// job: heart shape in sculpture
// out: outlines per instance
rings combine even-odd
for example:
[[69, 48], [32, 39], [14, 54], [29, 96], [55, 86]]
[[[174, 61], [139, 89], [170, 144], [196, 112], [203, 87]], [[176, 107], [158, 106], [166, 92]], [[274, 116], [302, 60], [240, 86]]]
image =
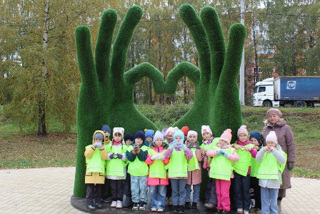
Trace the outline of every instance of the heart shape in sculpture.
[[220, 135], [224, 129], [229, 128], [236, 130], [241, 124], [241, 112], [237, 82], [237, 78], [241, 62], [242, 53], [246, 31], [244, 26], [240, 24], [234, 24], [230, 29], [228, 47], [226, 48], [218, 16], [215, 10], [211, 7], [205, 7], [201, 10], [200, 19], [193, 8], [187, 4], [180, 6], [180, 16], [189, 29], [195, 42], [198, 52], [200, 68], [188, 62], [181, 63], [170, 71], [165, 82], [162, 73], [150, 63], [143, 63], [125, 72], [127, 53], [134, 29], [142, 17], [142, 9], [137, 6], [131, 7], [121, 25], [113, 46], [111, 58], [111, 50], [113, 33], [117, 19], [117, 14], [115, 10], [109, 9], [103, 13], [99, 29], [94, 58], [92, 53], [90, 31], [86, 26], [80, 26], [75, 30], [78, 62], [82, 80], [79, 93], [77, 115], [77, 131], [78, 135], [77, 146], [77, 168], [74, 195], [83, 197], [84, 191], [79, 186], [83, 184], [85, 168], [83, 154], [85, 146], [91, 143], [92, 132], [101, 128], [104, 123], [112, 127], [120, 126], [125, 128], [126, 133], [132, 133], [145, 128], [158, 129], [153, 123], [145, 117], [134, 107], [133, 96], [134, 84], [146, 76], [152, 79], [155, 93], [159, 94], [175, 92], [179, 79], [185, 75], [195, 84], [195, 97], [193, 107], [174, 125], [180, 127], [186, 125], [199, 132], [202, 125], [210, 125], [215, 135]]

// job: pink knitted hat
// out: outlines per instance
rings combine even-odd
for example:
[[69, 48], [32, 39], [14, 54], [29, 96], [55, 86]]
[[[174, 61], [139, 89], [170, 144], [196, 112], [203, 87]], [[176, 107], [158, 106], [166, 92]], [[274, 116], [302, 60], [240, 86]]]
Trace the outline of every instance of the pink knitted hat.
[[224, 140], [230, 143], [232, 138], [232, 133], [231, 135], [232, 130], [230, 129], [226, 129], [221, 136], [220, 139]]
[[166, 131], [165, 135], [168, 135], [170, 133], [173, 135], [175, 131], [176, 130], [172, 127], [169, 127]]
[[188, 139], [190, 135], [195, 135], [196, 139], [198, 136], [198, 135], [196, 131], [190, 130], [187, 135], [187, 137]]
[[245, 125], [241, 125], [237, 132], [237, 136], [239, 136], [241, 134], [246, 134], [248, 136], [247, 126]]
[[275, 132], [274, 131], [270, 131], [266, 138], [266, 142], [270, 141], [275, 143], [278, 144], [278, 140]]
[[269, 116], [275, 114], [279, 116], [280, 117], [282, 117], [282, 113], [279, 109], [273, 108], [269, 109], [267, 112], [267, 116]]

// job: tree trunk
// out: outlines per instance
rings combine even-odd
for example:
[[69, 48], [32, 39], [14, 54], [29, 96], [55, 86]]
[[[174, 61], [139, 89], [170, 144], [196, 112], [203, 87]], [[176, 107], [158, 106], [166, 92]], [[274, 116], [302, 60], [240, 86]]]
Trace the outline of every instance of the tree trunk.
[[[161, 49], [162, 48], [161, 43], [161, 34], [159, 30], [158, 35], [158, 68], [161, 72], [162, 68], [161, 65], [162, 61], [161, 63], [162, 60]], [[152, 92], [152, 88], [150, 88], [150, 92]], [[150, 79], [150, 83], [152, 83], [151, 81]]]
[[[45, 116], [46, 116], [46, 80], [48, 71], [46, 61], [44, 57], [42, 60], [43, 67], [42, 65], [42, 69], [41, 82], [40, 88], [39, 95], [38, 109], [39, 111], [38, 118], [38, 136], [45, 136], [47, 135], [46, 126]], [[48, 45], [49, 21], [48, 23], [49, 17], [49, 0], [47, 0], [45, 4], [44, 13], [44, 20], [43, 39], [43, 43], [42, 48], [43, 46], [43, 51], [45, 54]]]
[[259, 77], [258, 68], [259, 68], [258, 63], [257, 46], [256, 42], [255, 27], [255, 20], [253, 17], [253, 25], [252, 23], [253, 27], [252, 26], [253, 30], [253, 38], [254, 46], [255, 58], [255, 62], [254, 77], [254, 85], [259, 81]]
[[292, 58], [292, 75], [295, 76], [297, 75], [296, 62], [296, 55], [294, 54]]
[[152, 91], [152, 81], [153, 80], [149, 79], [149, 103], [152, 104], [153, 104]]
[[[183, 83], [184, 99], [184, 103], [188, 104], [186, 103], [188, 103], [187, 96], [187, 80], [186, 76], [183, 76]], [[184, 39], [184, 47], [187, 43], [187, 35], [185, 30]], [[188, 61], [186, 54], [186, 51], [184, 51], [184, 59]]]

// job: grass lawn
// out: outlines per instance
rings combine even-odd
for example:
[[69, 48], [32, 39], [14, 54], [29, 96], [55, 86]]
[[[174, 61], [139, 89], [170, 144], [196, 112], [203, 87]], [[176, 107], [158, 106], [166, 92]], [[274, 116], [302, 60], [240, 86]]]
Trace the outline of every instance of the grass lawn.
[[[0, 108], [0, 165], [0, 169], [15, 168], [45, 167], [62, 166], [75, 166], [76, 154], [76, 132], [68, 133], [58, 132], [56, 127], [53, 132], [49, 129], [49, 133], [47, 137], [37, 137], [35, 132], [33, 132], [31, 127], [25, 127], [25, 132], [21, 133], [18, 127], [10, 123], [10, 121], [3, 116], [2, 108]], [[292, 172], [293, 176], [316, 178], [320, 178], [320, 128], [319, 124], [320, 118], [320, 108], [315, 108], [311, 109], [305, 108], [300, 109], [290, 108], [281, 108], [284, 118], [291, 127], [295, 135], [296, 151], [296, 160], [295, 167]], [[152, 120], [156, 118], [158, 113], [160, 120], [153, 120], [160, 127], [169, 126], [172, 122], [172, 118], [176, 118], [185, 113], [189, 109], [183, 105], [180, 112], [176, 112], [180, 109], [175, 105], [169, 106], [150, 106], [142, 105], [137, 108], [148, 117], [148, 112], [154, 112]], [[265, 114], [268, 108], [264, 108], [242, 107], [243, 123], [247, 125], [249, 131], [256, 130], [261, 131], [264, 125], [263, 122], [266, 118]], [[49, 124], [49, 127], [54, 127], [54, 124]]]

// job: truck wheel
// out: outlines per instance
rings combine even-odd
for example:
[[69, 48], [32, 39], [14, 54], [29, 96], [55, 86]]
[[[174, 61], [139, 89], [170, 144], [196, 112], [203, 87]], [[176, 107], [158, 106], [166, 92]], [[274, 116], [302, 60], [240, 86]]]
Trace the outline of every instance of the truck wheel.
[[304, 101], [295, 101], [294, 103], [294, 107], [296, 107], [301, 108], [306, 106], [308, 104]]
[[267, 100], [268, 101], [264, 101], [263, 103], [263, 107], [272, 107], [272, 102]]

